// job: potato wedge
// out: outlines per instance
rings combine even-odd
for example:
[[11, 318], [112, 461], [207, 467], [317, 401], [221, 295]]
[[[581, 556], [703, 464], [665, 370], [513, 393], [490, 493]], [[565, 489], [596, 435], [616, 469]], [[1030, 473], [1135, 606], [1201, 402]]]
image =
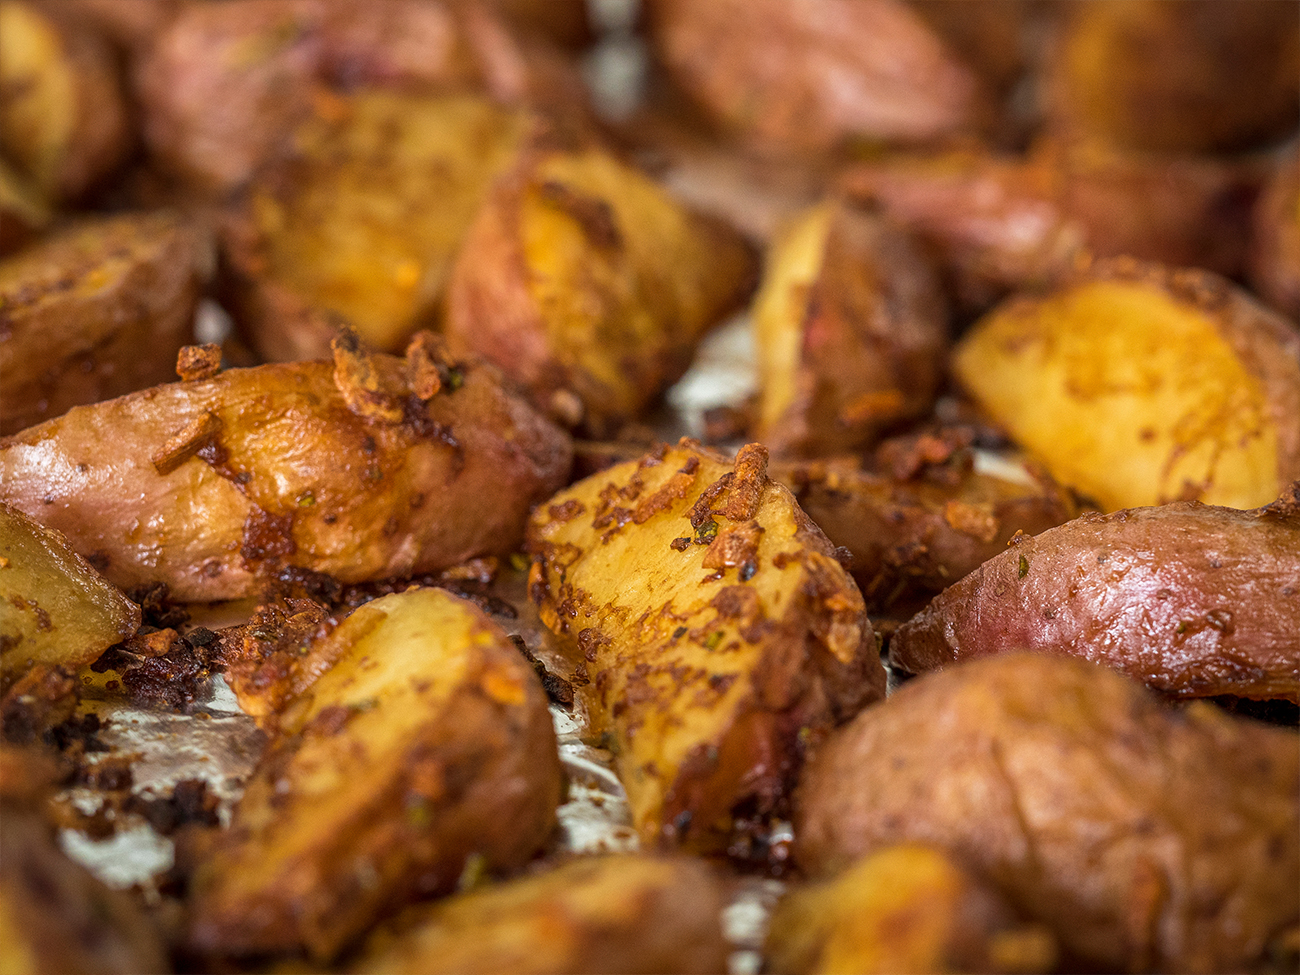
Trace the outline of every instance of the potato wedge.
[[765, 947], [769, 971], [781, 975], [888, 975], [899, 972], [1053, 972], [1057, 953], [1054, 937], [1042, 926], [1022, 924], [1000, 894], [936, 848], [918, 844], [902, 844], [884, 847], [856, 863], [831, 881], [794, 888], [781, 899], [772, 916]]
[[963, 339], [952, 356], [955, 375], [985, 411], [1042, 462], [1055, 479], [1093, 499], [1107, 511], [1183, 499], [1250, 509], [1271, 502], [1300, 472], [1300, 331], [1229, 283], [1207, 272], [1181, 271], [1123, 259], [1092, 264], [1045, 296], [1012, 298], [989, 313]]
[[0, 501], [0, 694], [36, 665], [61, 665], [75, 670], [92, 662], [108, 647], [133, 635], [140, 625], [140, 608], [76, 554], [61, 533], [41, 526], [16, 509]]
[[270, 361], [294, 361], [327, 357], [341, 316], [369, 346], [379, 351], [398, 352], [419, 327], [436, 325], [454, 254], [495, 177], [511, 163], [540, 120], [478, 96], [421, 96], [378, 91], [322, 102], [326, 115], [315, 114], [295, 133], [296, 154], [261, 170], [223, 227], [224, 250], [230, 274], [226, 295], [248, 344]]
[[66, 412], [71, 406], [96, 402], [175, 378], [176, 352], [192, 340], [196, 304], [212, 259], [207, 233], [175, 213], [159, 212], [85, 218], [0, 262], [0, 377], [5, 389], [0, 401], [0, 433], [12, 433]]
[[173, 598], [183, 601], [237, 598], [257, 592], [261, 575], [294, 565], [350, 582], [436, 570], [478, 555], [508, 553], [520, 544], [529, 507], [565, 483], [572, 448], [567, 436], [502, 387], [494, 370], [478, 364], [431, 358], [428, 347], [415, 343], [406, 360], [339, 347], [337, 366], [319, 362], [231, 369], [212, 378], [176, 383], [91, 406], [0, 441], [0, 497], [67, 535], [76, 550], [124, 590], [153, 580], [167, 582]]
[[600, 149], [573, 152], [543, 152], [527, 157], [496, 185], [473, 224], [455, 264], [449, 289], [446, 332], [451, 349], [471, 351], [490, 360], [524, 387], [538, 406], [601, 437], [637, 415], [686, 370], [699, 338], [746, 298], [753, 284], [754, 259], [747, 245], [726, 225], [683, 208], [646, 176]]
[[1070, 4], [1063, 35], [1048, 63], [1044, 84], [1050, 125], [1064, 131], [1082, 133], [1121, 147], [1161, 151], [1222, 151], [1267, 143], [1295, 132], [1300, 104], [1300, 39], [1294, 2], [1272, 0], [1242, 4], [1203, 3], [1198, 0], [1127, 0]]
[[94, 31], [64, 15], [57, 5], [6, 0], [0, 4], [0, 152], [49, 199], [69, 202], [83, 197], [122, 162], [132, 145], [123, 93], [111, 51]]
[[677, 448], [663, 447], [635, 462], [618, 465], [557, 494], [530, 521], [527, 545], [535, 557], [529, 590], [544, 622], [574, 654], [577, 705], [586, 710], [592, 738], [607, 740], [629, 799], [633, 821], [646, 841], [706, 849], [726, 844], [737, 809], [747, 806], [764, 815], [781, 806], [807, 741], [882, 695], [885, 678], [857, 587], [832, 556], [831, 545], [782, 488], [766, 478], [766, 450], [756, 443], [743, 449], [733, 464], [685, 439]]
[[843, 147], [847, 142], [926, 142], [979, 128], [984, 120], [986, 98], [977, 78], [910, 7], [898, 0], [832, 0], [811, 5], [786, 3], [781, 0], [718, 0], [704, 4], [683, 0], [659, 0], [647, 6], [654, 50], [674, 81], [718, 124], [763, 150], [815, 154]]
[[760, 383], [756, 437], [777, 455], [820, 456], [867, 446], [884, 428], [928, 413], [941, 384], [948, 342], [947, 309], [941, 286], [924, 253], [905, 232], [879, 218], [827, 200], [798, 216], [769, 253], [762, 286], [754, 302], [753, 323]]
[[1254, 232], [1251, 249], [1250, 278], [1259, 293], [1294, 320], [1300, 320], [1300, 151], [1293, 149], [1286, 159], [1280, 161], [1257, 204], [1254, 215]]
[[913, 674], [943, 667], [957, 659], [1020, 650], [1068, 654], [1113, 667], [1163, 693], [1191, 697], [1229, 695], [1258, 699], [1285, 698], [1300, 704], [1300, 660], [1295, 642], [1300, 631], [1300, 485], [1295, 484], [1292, 499], [1249, 512], [1188, 502], [1083, 517], [1033, 537], [1025, 537], [950, 587], [892, 636], [890, 663]]
[[532, 975], [576, 973], [710, 973], [726, 971], [728, 948], [721, 929], [721, 915], [725, 902], [722, 884], [705, 863], [699, 859], [654, 857], [640, 854], [578, 859], [541, 875], [489, 887], [408, 912], [396, 933], [382, 938], [350, 970], [358, 973], [495, 975], [504, 972]]
[[1049, 926], [1080, 970], [1205, 972], [1249, 969], [1300, 915], [1300, 739], [1293, 731], [1233, 717], [1202, 701], [1172, 711], [1155, 695], [1111, 670], [1068, 658], [1038, 654], [1009, 654], [965, 663], [906, 683], [882, 705], [866, 710], [824, 744], [807, 766], [797, 794], [796, 860], [818, 874], [838, 869], [877, 849], [902, 841], [942, 846], [994, 882], [1026, 916]]
[[136, 73], [136, 90], [143, 107], [145, 140], [160, 165], [196, 191], [219, 195], [242, 185], [261, 164], [284, 150], [287, 138], [328, 94], [374, 86], [426, 93], [481, 92], [503, 103], [547, 105], [566, 117], [583, 113], [583, 87], [576, 70], [561, 58], [512, 36], [490, 9], [474, 4], [443, 3], [438, 0], [390, 0], [377, 4], [334, 3], [330, 0], [246, 0], [236, 4], [187, 4], [163, 32]]
[[319, 963], [332, 958], [380, 916], [418, 894], [443, 893], [454, 887], [471, 856], [489, 871], [517, 869], [540, 849], [553, 827], [562, 788], [562, 773], [547, 704], [539, 679], [502, 630], [471, 603], [434, 588], [385, 596], [359, 608], [309, 652], [331, 665], [281, 715], [278, 730], [234, 812], [229, 833], [194, 875], [189, 941], [193, 948], [214, 955], [242, 955], [304, 949]]

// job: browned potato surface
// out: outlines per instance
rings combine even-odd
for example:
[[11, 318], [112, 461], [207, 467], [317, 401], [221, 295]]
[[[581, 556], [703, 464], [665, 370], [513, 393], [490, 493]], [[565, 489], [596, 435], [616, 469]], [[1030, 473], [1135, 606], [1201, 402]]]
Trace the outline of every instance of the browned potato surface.
[[1050, 933], [1040, 926], [1021, 924], [1002, 896], [938, 849], [913, 843], [885, 847], [850, 867], [831, 881], [795, 887], [777, 904], [766, 940], [767, 970], [782, 975], [889, 975], [900, 972], [1041, 972], [1055, 969], [1056, 945]]
[[747, 803], [763, 815], [780, 806], [801, 759], [803, 743], [882, 695], [884, 682], [873, 633], [857, 588], [832, 555], [832, 546], [783, 489], [766, 477], [766, 450], [756, 443], [743, 449], [734, 463], [687, 440], [595, 475], [554, 496], [530, 523], [528, 545], [535, 558], [529, 590], [543, 620], [573, 654], [577, 705], [586, 711], [592, 740], [607, 739], [629, 799], [633, 822], [647, 841], [675, 841], [700, 849], [725, 844], [737, 809]]
[[1300, 703], [1300, 483], [1295, 484], [1292, 498], [1251, 512], [1187, 502], [1083, 517], [1034, 537], [1025, 537], [950, 587], [895, 633], [889, 647], [891, 663], [914, 674], [944, 666], [957, 659], [1018, 650], [1068, 654], [1113, 667], [1161, 692], [1182, 696], [1234, 695], [1250, 698], [1286, 698]]
[[1279, 164], [1256, 206], [1250, 268], [1252, 282], [1262, 295], [1294, 320], [1300, 320], [1300, 149], [1293, 148]]
[[797, 795], [796, 858], [806, 869], [825, 874], [891, 843], [923, 842], [944, 847], [995, 883], [1025, 915], [1049, 926], [1081, 970], [1204, 972], [1249, 969], [1300, 917], [1300, 740], [1293, 731], [1235, 718], [1202, 701], [1174, 711], [1139, 685], [1105, 668], [1058, 656], [1009, 654], [964, 664], [908, 682], [883, 704], [867, 710], [829, 739], [807, 766]]
[[800, 505], [835, 545], [847, 548], [852, 556], [852, 571], [870, 611], [898, 612], [937, 593], [1005, 550], [1007, 544], [1019, 531], [1031, 536], [1069, 520], [1076, 512], [1072, 500], [1049, 479], [1013, 460], [973, 451], [958, 439], [921, 435], [914, 450], [929, 453], [917, 470], [900, 472], [863, 470], [856, 459], [780, 465], [772, 476], [792, 489]]
[[1056, 480], [1088, 496], [1107, 511], [1187, 499], [1248, 509], [1269, 503], [1300, 473], [1300, 330], [1228, 282], [1212, 274], [1118, 259], [1087, 266], [1044, 296], [1010, 298], [983, 318], [964, 338], [953, 355], [954, 374], [989, 416], [1039, 459]]
[[657, 0], [647, 7], [655, 51], [676, 83], [718, 124], [765, 150], [812, 153], [836, 149], [850, 142], [926, 142], [981, 126], [986, 106], [977, 78], [911, 8], [899, 0], [822, 0], [816, 4], [787, 3], [782, 0], [715, 0], [706, 4], [686, 0]]
[[0, 5], [0, 152], [50, 199], [73, 200], [83, 196], [122, 161], [132, 144], [121, 87], [109, 48], [95, 32], [65, 16], [57, 4], [39, 5], [9, 0]]
[[749, 295], [755, 263], [748, 247], [731, 228], [685, 209], [644, 174], [598, 148], [577, 152], [544, 152], [529, 156], [497, 184], [475, 220], [455, 264], [449, 290], [446, 329], [451, 348], [472, 351], [492, 361], [525, 388], [539, 407], [598, 436], [612, 434], [625, 421], [634, 418], [685, 371], [700, 337]]
[[15, 251], [35, 237], [52, 220], [52, 213], [48, 203], [31, 183], [14, 170], [4, 159], [0, 157], [0, 258]]
[[523, 112], [509, 110], [482, 96], [425, 96], [376, 91], [324, 103], [326, 114], [314, 114], [295, 134], [295, 155], [261, 169], [225, 225], [223, 237], [232, 280], [228, 297], [250, 345], [271, 362], [327, 357], [341, 317], [375, 350], [397, 353], [416, 329], [436, 324], [455, 252], [496, 175], [510, 164], [539, 121]]
[[320, 362], [233, 369], [210, 378], [162, 386], [86, 408], [0, 441], [0, 497], [67, 535], [76, 550], [123, 589], [160, 579], [178, 600], [228, 599], [255, 593], [259, 574], [295, 565], [349, 582], [437, 570], [478, 555], [508, 553], [520, 544], [529, 506], [564, 484], [572, 455], [568, 438], [501, 385], [495, 371], [479, 364], [439, 360], [417, 341], [407, 359], [359, 354], [340, 345], [336, 365]]
[[483, 91], [502, 103], [548, 104], [562, 113], [581, 112], [582, 88], [575, 71], [562, 59], [512, 37], [489, 9], [471, 4], [442, 3], [437, 0], [386, 0], [382, 3], [335, 3], [330, 0], [242, 0], [238, 3], [192, 4], [185, 7], [162, 33], [137, 71], [136, 88], [143, 107], [146, 142], [161, 165], [197, 190], [220, 194], [242, 184], [259, 164], [283, 150], [287, 137], [330, 90], [348, 91], [367, 84], [433, 93]]
[[381, 939], [351, 970], [359, 972], [422, 975], [494, 975], [505, 972], [533, 975], [576, 973], [710, 973], [726, 971], [728, 950], [719, 919], [725, 902], [722, 885], [702, 860], [626, 855], [575, 860], [545, 874], [490, 887], [409, 911], [396, 935]]
[[36, 665], [60, 665], [75, 669], [93, 662], [106, 648], [133, 635], [140, 624], [140, 608], [106, 581], [77, 554], [60, 533], [43, 527], [17, 510], [0, 501], [0, 693]]
[[131, 0], [127, 3], [120, 0], [58, 0], [59, 6], [68, 10], [69, 14], [92, 24], [119, 47], [133, 53], [146, 51], [166, 26], [180, 11], [188, 0]]
[[827, 200], [798, 216], [769, 252], [762, 286], [755, 300], [753, 317], [760, 383], [756, 437], [778, 455], [821, 456], [865, 446], [887, 427], [928, 413], [942, 380], [948, 335], [947, 310], [940, 283], [921, 248], [904, 231], [877, 217]]
[[1209, 3], [1198, 0], [1095, 0], [1067, 5], [1066, 27], [1057, 50], [1047, 60], [1047, 103], [1050, 122], [1062, 130], [1084, 133], [1122, 147], [1162, 151], [1212, 151], [1239, 148], [1282, 137], [1295, 130], [1300, 102], [1300, 36], [1295, 3], [1290, 0], [1254, 0], [1248, 3]]
[[194, 313], [202, 282], [212, 260], [207, 234], [175, 213], [160, 212], [85, 218], [0, 261], [0, 380], [5, 390], [0, 398], [0, 433], [13, 433], [81, 404], [96, 402], [174, 378], [177, 350], [192, 340]]
[[383, 914], [415, 896], [448, 892], [474, 857], [482, 870], [505, 871], [519, 867], [538, 851], [554, 826], [563, 779], [546, 699], [538, 678], [505, 633], [472, 604], [438, 589], [419, 589], [384, 597], [362, 606], [308, 651], [324, 670], [280, 715], [279, 727], [235, 811], [230, 829], [194, 876], [189, 941], [195, 949], [214, 955], [241, 955], [304, 949], [319, 963], [335, 955]]

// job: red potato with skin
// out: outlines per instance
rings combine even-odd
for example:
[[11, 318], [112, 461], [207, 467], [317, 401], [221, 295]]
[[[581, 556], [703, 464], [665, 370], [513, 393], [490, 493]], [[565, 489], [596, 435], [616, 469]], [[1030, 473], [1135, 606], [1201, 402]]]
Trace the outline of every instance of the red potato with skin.
[[508, 553], [520, 544], [529, 507], [565, 482], [572, 457], [569, 438], [503, 387], [491, 367], [430, 357], [427, 348], [414, 346], [406, 361], [383, 355], [368, 357], [340, 348], [336, 367], [320, 362], [233, 369], [210, 378], [161, 386], [70, 413], [0, 442], [0, 497], [45, 524], [63, 531], [79, 552], [122, 589], [161, 579], [178, 600], [232, 599], [254, 593], [260, 574], [293, 565], [350, 582], [438, 570], [478, 555]]
[[1288, 499], [1250, 512], [1189, 502], [1084, 516], [1034, 537], [1024, 537], [946, 590], [894, 634], [889, 653], [892, 664], [913, 674], [941, 668], [961, 659], [1025, 650], [1071, 655], [1112, 667], [1162, 692], [1181, 697], [1232, 695], [1249, 698], [1300, 698], [1300, 484], [1296, 482]]

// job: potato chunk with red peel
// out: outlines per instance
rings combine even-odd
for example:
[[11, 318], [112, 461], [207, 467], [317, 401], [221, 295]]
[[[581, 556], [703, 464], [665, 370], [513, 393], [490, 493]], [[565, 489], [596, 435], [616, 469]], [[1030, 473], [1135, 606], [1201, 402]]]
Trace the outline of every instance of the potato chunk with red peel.
[[720, 922], [725, 900], [722, 882], [703, 860], [681, 857], [654, 857], [640, 854], [578, 859], [538, 876], [496, 885], [409, 911], [388, 943], [365, 956], [352, 970], [358, 972], [421, 975], [491, 975], [508, 972], [530, 975], [625, 972], [711, 974], [726, 970], [728, 949]]
[[472, 855], [493, 872], [518, 868], [539, 850], [553, 829], [563, 778], [546, 698], [538, 678], [503, 631], [471, 603], [434, 588], [386, 596], [360, 607], [312, 649], [331, 665], [281, 712], [278, 729], [235, 811], [229, 831], [194, 876], [190, 946], [212, 955], [243, 955], [304, 949], [319, 962], [330, 959], [384, 914], [413, 897], [452, 890]]
[[781, 806], [807, 741], [883, 694], [884, 674], [859, 592], [833, 555], [832, 546], [781, 487], [767, 479], [765, 449], [756, 443], [743, 449], [733, 464], [685, 439], [675, 448], [662, 447], [636, 462], [617, 465], [561, 492], [534, 514], [527, 542], [535, 557], [529, 592], [543, 619], [573, 655], [577, 703], [587, 711], [592, 738], [607, 737], [636, 823], [644, 839], [706, 849], [726, 844], [736, 808], [746, 803], [763, 815]]
[[496, 185], [464, 241], [449, 287], [446, 332], [451, 348], [470, 351], [492, 361], [528, 390], [533, 401], [570, 425], [581, 425], [597, 436], [612, 435], [623, 422], [634, 418], [686, 370], [701, 336], [748, 296], [755, 271], [752, 251], [729, 226], [684, 208], [645, 175], [603, 151], [532, 153]]
[[259, 576], [291, 565], [331, 575], [343, 583], [438, 570], [479, 555], [509, 553], [520, 544], [529, 507], [564, 484], [572, 458], [568, 437], [502, 386], [494, 370], [481, 364], [433, 358], [418, 342], [406, 360], [340, 348], [338, 366], [317, 362], [232, 369], [210, 378], [163, 386], [87, 407], [0, 441], [0, 497], [66, 534], [76, 549], [124, 590], [155, 579], [166, 582], [174, 599], [192, 601], [236, 598], [257, 592]]
[[1054, 970], [1057, 952], [1054, 937], [1042, 926], [1022, 924], [1000, 894], [936, 848], [918, 844], [898, 844], [872, 853], [830, 881], [793, 888], [779, 903], [773, 915], [764, 950], [769, 958], [768, 970], [781, 975], [888, 975], [899, 972], [1041, 972]]
[[1300, 331], [1215, 274], [1117, 259], [1086, 268], [1042, 297], [1016, 297], [1001, 304], [975, 325], [955, 350], [952, 364], [957, 378], [982, 407], [1061, 482], [1111, 510], [1189, 499], [1247, 509], [1270, 503], [1300, 472]]
[[12, 433], [67, 411], [71, 406], [96, 402], [173, 379], [178, 350], [192, 339], [195, 307], [213, 255], [207, 232], [174, 213], [158, 212], [87, 218], [46, 237], [0, 263], [0, 304], [6, 320], [0, 334], [0, 433]]
[[108, 647], [133, 635], [140, 625], [140, 608], [78, 556], [61, 533], [44, 527], [16, 509], [0, 501], [0, 694], [7, 690], [12, 683], [38, 665], [67, 667], [74, 670], [93, 662]]
[[884, 845], [919, 841], [949, 850], [998, 886], [1025, 916], [1048, 925], [1081, 970], [1209, 972], [1250, 969], [1300, 916], [1300, 740], [1293, 731], [1231, 716], [1209, 703], [1197, 702], [1174, 710], [1140, 685], [1108, 669], [1074, 659], [1040, 654], [1010, 654], [965, 663], [906, 683], [882, 705], [867, 710], [831, 737], [808, 763], [796, 798], [796, 860], [815, 874], [835, 871]]
[[1113, 667], [1163, 693], [1191, 697], [1230, 695], [1257, 699], [1284, 698], [1300, 703], [1300, 661], [1296, 643], [1300, 628], [1300, 482], [1293, 499], [1250, 512], [1186, 502], [1082, 517], [1034, 537], [1024, 537], [937, 596], [927, 608], [895, 632], [890, 644], [890, 663], [916, 674], [963, 658], [1020, 650], [1067, 654]]
[[908, 233], [877, 217], [828, 200], [804, 212], [793, 222], [769, 254], [763, 285], [754, 303], [754, 326], [760, 377], [757, 437], [777, 455], [819, 456], [866, 446], [886, 427], [927, 413], [940, 386], [948, 341], [947, 309], [939, 280]]

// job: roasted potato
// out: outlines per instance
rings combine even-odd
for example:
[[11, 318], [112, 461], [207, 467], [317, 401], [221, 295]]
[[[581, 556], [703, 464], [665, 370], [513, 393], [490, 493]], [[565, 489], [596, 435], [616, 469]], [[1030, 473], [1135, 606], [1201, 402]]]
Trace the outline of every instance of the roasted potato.
[[436, 325], [453, 258], [494, 177], [510, 164], [539, 120], [479, 96], [427, 96], [372, 92], [321, 103], [327, 114], [316, 114], [297, 130], [295, 156], [262, 168], [225, 223], [222, 242], [229, 271], [228, 301], [250, 346], [270, 361], [294, 361], [327, 357], [341, 317], [374, 350], [397, 353], [418, 328]]
[[89, 217], [51, 235], [0, 262], [0, 375], [5, 389], [0, 401], [0, 434], [14, 433], [78, 405], [106, 399], [174, 378], [177, 351], [192, 340], [196, 303], [211, 264], [211, 248], [206, 232], [173, 212]]
[[905, 972], [1043, 972], [1055, 969], [1056, 945], [1050, 933], [1042, 926], [1022, 924], [997, 890], [972, 875], [939, 849], [917, 844], [902, 844], [878, 850], [828, 882], [794, 887], [782, 898], [772, 917], [766, 940], [767, 970], [780, 975], [866, 975]]
[[566, 973], [710, 973], [726, 971], [728, 950], [720, 920], [724, 902], [722, 884], [705, 863], [696, 859], [625, 855], [575, 860], [543, 875], [492, 886], [408, 912], [397, 933], [382, 938], [351, 970], [364, 973], [474, 975]]
[[1293, 148], [1286, 158], [1280, 161], [1256, 206], [1250, 260], [1251, 280], [1260, 294], [1294, 320], [1300, 320], [1300, 149]]
[[17, 510], [0, 501], [0, 693], [36, 665], [59, 665], [75, 669], [93, 662], [109, 646], [132, 636], [140, 625], [140, 608], [104, 579], [75, 552], [59, 532], [44, 528]]
[[0, 157], [0, 258], [10, 254], [34, 238], [52, 219], [51, 207], [32, 184], [21, 176]]
[[923, 842], [945, 848], [996, 884], [1026, 916], [1049, 926], [1080, 970], [1208, 972], [1249, 969], [1300, 916], [1300, 739], [1293, 731], [1233, 717], [1202, 701], [1174, 711], [1134, 681], [1083, 661], [1041, 654], [1008, 654], [959, 665], [906, 683], [882, 705], [868, 709], [830, 738], [807, 765], [798, 790], [795, 823], [796, 861], [817, 874], [837, 870], [870, 852], [898, 842]]
[[194, 875], [189, 940], [193, 948], [213, 955], [242, 955], [305, 949], [318, 963], [330, 959], [380, 916], [417, 894], [441, 893], [453, 888], [472, 857], [485, 869], [503, 871], [519, 867], [538, 851], [553, 830], [563, 777], [541, 681], [504, 633], [471, 603], [434, 588], [385, 596], [359, 608], [309, 651], [324, 671], [280, 714], [279, 727], [234, 813], [229, 832]]
[[145, 139], [159, 165], [199, 192], [220, 194], [242, 185], [259, 165], [284, 150], [286, 139], [324, 96], [369, 85], [426, 93], [481, 92], [507, 104], [546, 104], [562, 114], [583, 116], [582, 84], [574, 68], [534, 44], [517, 41], [485, 6], [424, 0], [388, 0], [379, 4], [337, 3], [327, 0], [244, 0], [238, 3], [188, 4], [165, 29], [136, 73], [136, 90], [143, 107]]
[[132, 54], [146, 52], [166, 26], [180, 11], [186, 0], [132, 0], [128, 4], [116, 0], [60, 0], [59, 6], [68, 11], [69, 15], [90, 23], [112, 41], [119, 48]]
[[923, 435], [908, 439], [921, 458], [913, 470], [865, 470], [856, 459], [809, 462], [774, 466], [772, 477], [791, 488], [800, 506], [835, 545], [847, 548], [852, 557], [851, 570], [870, 611], [896, 614], [931, 597], [1003, 551], [1017, 533], [1033, 535], [1067, 521], [1076, 514], [1074, 502], [1050, 478], [1014, 459], [971, 448], [968, 438], [955, 431], [952, 436]]
[[76, 408], [64, 416], [0, 441], [0, 497], [68, 536], [75, 549], [122, 588], [163, 580], [178, 601], [227, 599], [254, 594], [263, 576], [290, 565], [328, 574], [344, 583], [437, 570], [478, 555], [509, 553], [520, 544], [529, 507], [565, 483], [572, 455], [568, 437], [503, 388], [491, 367], [451, 360], [417, 340], [405, 361], [338, 344], [336, 365], [315, 362], [233, 369], [209, 378], [162, 386], [93, 406]]
[[1181, 499], [1248, 508], [1269, 503], [1300, 473], [1300, 331], [1218, 276], [1118, 259], [1088, 266], [1044, 296], [1010, 298], [979, 321], [954, 351], [954, 375], [989, 415], [1040, 460], [1055, 479], [1091, 498], [1108, 511]]
[[1050, 58], [1045, 85], [1049, 123], [1061, 131], [1081, 133], [1125, 148], [1162, 151], [1214, 151], [1242, 148], [1285, 136], [1296, 129], [1300, 107], [1300, 36], [1295, 3], [1290, 0], [1255, 0], [1249, 3], [1209, 3], [1196, 0], [1094, 0], [1069, 5], [1063, 35]]
[[925, 255], [906, 232], [877, 217], [828, 200], [799, 215], [768, 254], [762, 287], [755, 300], [753, 318], [760, 382], [756, 436], [777, 455], [822, 456], [866, 446], [885, 428], [928, 413], [941, 383], [948, 340], [947, 310], [940, 283]]
[[0, 152], [50, 200], [78, 200], [120, 164], [133, 145], [122, 90], [110, 49], [94, 31], [66, 16], [57, 5], [6, 0], [0, 6]]
[[892, 219], [914, 231], [935, 249], [961, 306], [980, 311], [1012, 289], [1044, 284], [1070, 268], [1082, 252], [1101, 257], [1129, 256], [1173, 265], [1199, 267], [1230, 276], [1240, 274], [1245, 260], [1251, 209], [1260, 181], [1257, 165], [1218, 158], [1184, 155], [1161, 157], [1118, 151], [1095, 144], [1042, 140], [1025, 157], [964, 148], [928, 155], [904, 154], [851, 164], [842, 171], [838, 184], [851, 198], [882, 208]]
[[747, 297], [753, 281], [754, 259], [748, 247], [731, 228], [685, 209], [647, 177], [602, 150], [532, 153], [498, 182], [473, 223], [455, 264], [449, 288], [446, 332], [451, 349], [471, 351], [490, 360], [526, 388], [539, 407], [598, 436], [615, 432], [622, 422], [634, 418], [685, 371], [700, 337]]
[[1300, 631], [1300, 482], [1296, 482], [1290, 499], [1250, 512], [1189, 502], [1124, 510], [1106, 516], [1090, 514], [1034, 537], [1018, 537], [1013, 545], [946, 590], [893, 635], [889, 650], [891, 664], [916, 674], [966, 657], [1020, 650], [1068, 654], [1113, 667], [1161, 692], [1179, 696], [1233, 695], [1250, 698], [1284, 698], [1300, 703], [1300, 659], [1295, 642]]
[[766, 152], [819, 154], [855, 142], [927, 142], [982, 127], [988, 108], [978, 79], [916, 12], [899, 0], [827, 0], [814, 4], [792, 4], [777, 0], [717, 0], [705, 4], [686, 0], [657, 0], [647, 6], [654, 50], [673, 80], [720, 126]]
[[529, 592], [543, 619], [573, 655], [577, 705], [586, 711], [591, 738], [607, 740], [629, 799], [633, 822], [646, 840], [706, 849], [726, 843], [737, 809], [748, 804], [762, 815], [780, 807], [800, 761], [804, 743], [883, 694], [884, 674], [859, 592], [832, 555], [832, 546], [783, 489], [766, 477], [766, 450], [757, 443], [742, 449], [735, 462], [685, 441], [597, 474], [554, 496], [530, 521], [527, 546], [534, 556]]

